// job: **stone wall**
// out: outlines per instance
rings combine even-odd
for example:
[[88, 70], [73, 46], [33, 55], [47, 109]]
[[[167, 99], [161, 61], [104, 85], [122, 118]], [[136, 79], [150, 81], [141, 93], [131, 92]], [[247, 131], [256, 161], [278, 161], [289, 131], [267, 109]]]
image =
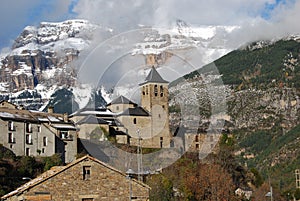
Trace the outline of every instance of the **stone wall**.
[[[110, 200], [128, 201], [130, 194], [130, 188], [132, 193], [132, 200], [148, 200], [149, 196], [149, 188], [140, 182], [126, 178], [126, 175], [114, 170], [88, 158], [70, 167], [56, 175], [48, 179], [29, 189], [18, 196], [11, 197], [9, 200], [20, 200], [26, 198], [43, 195], [47, 195], [52, 200], [67, 200], [80, 201], [85, 198], [93, 198], [94, 201], [112, 201]], [[90, 169], [90, 174], [88, 177], [84, 170], [85, 169]]]

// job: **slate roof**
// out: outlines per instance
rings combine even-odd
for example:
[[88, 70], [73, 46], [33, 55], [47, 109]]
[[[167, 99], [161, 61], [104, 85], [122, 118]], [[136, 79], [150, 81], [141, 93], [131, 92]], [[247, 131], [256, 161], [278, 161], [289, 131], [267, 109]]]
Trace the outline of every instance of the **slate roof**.
[[82, 109], [81, 109], [77, 111], [70, 115], [68, 116], [71, 118], [75, 116], [84, 116], [93, 115], [99, 117], [97, 116], [102, 117], [113, 117], [114, 115], [115, 114], [108, 109], [106, 108], [84, 108]]
[[168, 83], [168, 81], [164, 80], [154, 67], [152, 67], [150, 71], [145, 80], [146, 81], [142, 83], [139, 85], [143, 85], [147, 83]]
[[134, 108], [129, 108], [127, 109], [123, 112], [117, 115], [120, 116], [150, 116], [150, 115], [146, 110], [139, 106]]
[[[52, 168], [49, 170], [43, 173], [39, 176], [36, 178], [31, 180], [15, 190], [1, 197], [1, 201], [2, 199], [6, 199], [17, 194], [23, 193], [25, 191], [43, 182], [48, 179], [53, 177], [64, 171], [77, 164], [87, 159], [94, 161], [107, 168], [115, 172], [115, 173], [123, 175], [125, 178], [126, 174], [103, 162], [95, 158], [88, 155], [87, 155], [83, 157], [78, 159], [71, 163], [65, 166], [60, 166]], [[150, 189], [151, 188], [147, 185], [141, 182], [134, 179], [131, 180], [138, 184]]]
[[112, 101], [108, 104], [107, 105], [107, 106], [115, 104], [131, 104], [136, 106], [137, 104], [133, 102], [127, 98], [121, 95], [122, 96], [120, 96]]
[[73, 122], [71, 121], [65, 122], [64, 119], [64, 115], [62, 114], [55, 113], [39, 112], [41, 111], [28, 110], [20, 108], [20, 110], [16, 105], [15, 108], [10, 107], [0, 106], [0, 119], [7, 120], [9, 120], [21, 122], [44, 123], [49, 123], [50, 126], [54, 127], [54, 124], [58, 126], [54, 128], [62, 128], [76, 130], [76, 129]]
[[77, 125], [86, 124], [107, 124], [109, 123], [101, 118], [97, 118], [97, 117], [93, 115], [89, 115], [80, 120], [76, 123]]

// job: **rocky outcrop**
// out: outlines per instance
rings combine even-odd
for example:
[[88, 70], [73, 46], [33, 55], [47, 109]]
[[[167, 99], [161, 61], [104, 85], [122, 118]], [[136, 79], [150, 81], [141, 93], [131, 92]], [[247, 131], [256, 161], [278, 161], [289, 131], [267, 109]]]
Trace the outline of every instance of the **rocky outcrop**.
[[[19, 91], [25, 89], [32, 89], [39, 83], [45, 83], [50, 81], [48, 76], [51, 76], [53, 83], [59, 83], [72, 85], [74, 83], [67, 83], [60, 78], [68, 72], [65, 70], [68, 65], [70, 68], [70, 63], [79, 56], [79, 50], [69, 49], [65, 51], [65, 55], [60, 56], [54, 52], [46, 52], [39, 50], [25, 50], [19, 55], [10, 55], [5, 58], [2, 62], [2, 68], [0, 68], [0, 82], [5, 82], [9, 83], [7, 90], [12, 92], [15, 91]], [[50, 74], [51, 71], [58, 73], [52, 76]], [[70, 81], [72, 80], [65, 76], [65, 79]], [[72, 75], [74, 79], [75, 75]]]
[[12, 47], [12, 51], [1, 60], [0, 65], [0, 74], [1, 91], [4, 92], [14, 92], [26, 89], [33, 89], [38, 84], [45, 84], [45, 87], [55, 84], [73, 86], [76, 75], [72, 62], [77, 59], [81, 50], [88, 47], [93, 33], [98, 27], [84, 20], [71, 20], [59, 23], [51, 23], [43, 22], [37, 27], [27, 26], [15, 41]]

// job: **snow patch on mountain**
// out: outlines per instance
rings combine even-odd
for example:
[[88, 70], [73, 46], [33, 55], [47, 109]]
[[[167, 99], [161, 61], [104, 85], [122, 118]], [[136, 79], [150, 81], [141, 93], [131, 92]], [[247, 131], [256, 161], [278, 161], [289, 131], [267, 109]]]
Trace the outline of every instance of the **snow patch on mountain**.
[[18, 55], [23, 54], [24, 50], [27, 50], [26, 52], [30, 52], [28, 50], [40, 50], [49, 52], [54, 51], [58, 51], [70, 48], [76, 49], [80, 51], [88, 47], [93, 37], [93, 34], [97, 28], [102, 28], [98, 25], [93, 24], [85, 20], [66, 20], [68, 21], [53, 23], [55, 22], [41, 22], [39, 27], [28, 26], [23, 30], [22, 34], [18, 37], [13, 45], [13, 49], [10, 55]]
[[110, 103], [112, 100], [111, 94], [103, 87], [105, 86], [101, 86], [100, 90], [101, 94], [101, 95], [107, 103]]
[[18, 76], [19, 75], [24, 74], [28, 76], [29, 77], [33, 76], [32, 75], [32, 71], [31, 66], [26, 65], [26, 63], [24, 62], [19, 62], [20, 68], [12, 72], [12, 75]]
[[88, 103], [91, 97], [92, 91], [93, 93], [93, 89], [90, 85], [86, 84], [82, 84], [71, 88], [71, 90], [74, 96], [74, 99], [79, 106], [79, 108], [84, 108]]

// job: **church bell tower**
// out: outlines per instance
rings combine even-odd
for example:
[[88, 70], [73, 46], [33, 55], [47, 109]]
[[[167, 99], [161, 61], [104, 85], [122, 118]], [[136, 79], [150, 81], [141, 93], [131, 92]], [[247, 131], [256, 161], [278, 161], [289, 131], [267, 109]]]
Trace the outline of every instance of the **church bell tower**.
[[151, 138], [143, 141], [144, 144], [149, 144], [149, 146], [154, 147], [165, 148], [170, 147], [171, 136], [170, 133], [169, 124], [168, 95], [168, 82], [162, 78], [155, 68], [156, 67], [152, 67], [149, 73], [144, 82], [140, 84], [141, 90], [141, 106], [150, 113], [151, 117]]

